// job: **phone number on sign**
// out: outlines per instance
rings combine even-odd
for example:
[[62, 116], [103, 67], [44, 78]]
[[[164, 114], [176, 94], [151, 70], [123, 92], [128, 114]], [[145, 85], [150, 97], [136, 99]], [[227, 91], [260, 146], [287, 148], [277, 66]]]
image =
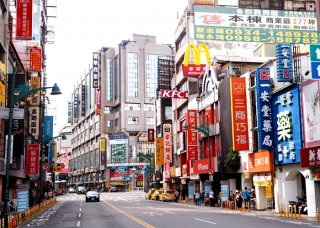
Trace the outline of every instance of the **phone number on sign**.
[[256, 42], [269, 42], [286, 43], [313, 44], [317, 44], [319, 40], [317, 32], [309, 31], [280, 30], [270, 30], [248, 29], [230, 28], [212, 27], [208, 27], [196, 26], [195, 31], [195, 38], [198, 40], [210, 40], [233, 41]]

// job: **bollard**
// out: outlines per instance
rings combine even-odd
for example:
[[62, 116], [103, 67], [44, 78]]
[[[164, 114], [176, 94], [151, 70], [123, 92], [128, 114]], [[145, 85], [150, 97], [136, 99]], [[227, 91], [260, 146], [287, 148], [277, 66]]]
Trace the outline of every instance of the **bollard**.
[[297, 219], [297, 206], [295, 204], [294, 209], [294, 218]]
[[282, 211], [282, 204], [279, 205], [279, 209], [280, 217], [282, 217], [283, 216]]
[[320, 220], [319, 208], [317, 208], [316, 213], [316, 221], [319, 222]]
[[250, 201], [249, 199], [248, 206], [248, 213], [250, 213]]
[[286, 217], [289, 217], [290, 211], [290, 206], [288, 204], [286, 210], [287, 210], [286, 213]]
[[301, 211], [302, 207], [300, 206], [299, 205], [298, 218], [299, 219], [301, 219]]
[[290, 218], [293, 218], [293, 208], [290, 204]]

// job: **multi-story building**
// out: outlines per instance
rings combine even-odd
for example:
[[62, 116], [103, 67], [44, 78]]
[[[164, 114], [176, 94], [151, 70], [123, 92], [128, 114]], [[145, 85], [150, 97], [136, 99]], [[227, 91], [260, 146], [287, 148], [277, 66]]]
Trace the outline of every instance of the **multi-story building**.
[[[188, 100], [173, 99], [172, 103], [173, 117], [173, 156], [178, 158], [168, 166], [181, 169], [179, 173], [181, 185], [182, 194], [191, 197], [195, 189], [207, 192], [212, 189], [218, 194], [221, 190], [224, 200], [228, 198], [229, 191], [241, 190], [245, 187], [254, 188], [257, 194], [257, 209], [276, 206], [274, 202], [288, 204], [290, 200], [295, 200], [294, 194], [301, 195], [305, 185], [303, 181], [308, 171], [294, 167], [300, 164], [300, 159], [289, 161], [285, 167], [289, 175], [286, 189], [290, 189], [289, 182], [297, 184], [297, 190], [285, 199], [274, 196], [269, 184], [273, 182], [273, 153], [266, 153], [262, 150], [263, 144], [271, 141], [261, 139], [262, 135], [257, 133], [270, 128], [257, 124], [257, 116], [259, 111], [257, 107], [257, 98], [251, 100], [254, 95], [249, 92], [244, 93], [248, 100], [242, 100], [246, 105], [246, 122], [234, 121], [241, 116], [234, 116], [235, 104], [233, 98], [238, 91], [233, 91], [237, 78], [247, 78], [240, 80], [243, 88], [248, 88], [254, 92], [255, 75], [247, 77], [245, 72], [255, 72], [260, 63], [267, 67], [273, 66], [277, 57], [276, 48], [276, 43], [283, 43], [296, 44], [291, 48], [294, 56], [293, 71], [293, 77], [289, 84], [299, 83], [308, 69], [308, 60], [302, 57], [304, 50], [311, 43], [318, 43], [315, 1], [241, 1], [196, 1], [189, 1], [188, 6], [178, 25], [176, 32], [176, 54], [175, 58], [176, 70], [176, 75], [172, 81], [172, 89], [180, 91], [188, 90]], [[207, 70], [197, 78], [184, 76], [184, 59], [189, 48], [190, 43], [199, 48], [198, 53], [190, 54], [189, 62], [197, 61], [200, 54], [208, 51], [212, 59], [202, 59], [201, 64], [207, 64]], [[235, 152], [240, 156], [239, 167], [229, 167], [225, 165], [228, 154]], [[256, 168], [252, 160], [268, 160], [267, 166]], [[280, 75], [271, 73], [275, 85], [279, 85], [275, 93], [282, 89], [283, 83], [277, 84]], [[197, 151], [192, 147], [189, 141], [192, 135], [199, 139]], [[296, 23], [294, 18], [305, 18], [308, 22], [308, 26]], [[259, 177], [264, 174], [272, 181], [259, 182]], [[273, 33], [272, 29], [283, 29], [286, 33]], [[281, 189], [275, 187], [274, 191], [289, 195]], [[301, 39], [302, 31], [309, 35], [306, 39]], [[277, 145], [264, 150], [274, 152]], [[196, 124], [192, 123], [191, 116], [196, 116]], [[287, 178], [279, 174], [281, 181]], [[302, 172], [302, 177], [295, 175]], [[266, 46], [261, 43], [272, 43]], [[169, 176], [166, 181], [172, 182]], [[310, 215], [315, 214], [312, 208]], [[269, 135], [270, 139], [277, 137]], [[287, 26], [294, 23], [293, 27]], [[310, 197], [313, 191], [311, 187]], [[282, 163], [280, 168], [284, 169]]]
[[[169, 45], [155, 43], [157, 38], [153, 36], [133, 34], [133, 40], [122, 40], [117, 48], [103, 48], [98, 52], [93, 53], [93, 67], [75, 87], [73, 98], [73, 134], [71, 160], [71, 172], [73, 184], [94, 183], [102, 183], [101, 187], [117, 186], [119, 190], [125, 190], [135, 187], [143, 187], [146, 180], [145, 176], [150, 176], [150, 163], [152, 163], [155, 148], [154, 143], [147, 140], [147, 129], [154, 129], [154, 103], [157, 95], [158, 81], [158, 59], [172, 59], [173, 51]], [[143, 169], [146, 175], [142, 175]]]

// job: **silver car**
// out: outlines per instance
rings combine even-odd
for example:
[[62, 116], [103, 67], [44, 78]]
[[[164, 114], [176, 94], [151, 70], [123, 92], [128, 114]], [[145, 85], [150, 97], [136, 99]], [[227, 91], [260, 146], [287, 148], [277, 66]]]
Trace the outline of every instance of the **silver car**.
[[100, 194], [96, 191], [88, 191], [86, 194], [86, 202], [93, 201], [100, 202]]

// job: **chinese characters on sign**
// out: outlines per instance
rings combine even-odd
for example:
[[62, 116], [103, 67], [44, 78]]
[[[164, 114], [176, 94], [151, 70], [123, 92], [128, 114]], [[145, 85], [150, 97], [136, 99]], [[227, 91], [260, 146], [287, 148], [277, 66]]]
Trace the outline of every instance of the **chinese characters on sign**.
[[16, 9], [16, 39], [27, 40], [31, 40], [32, 38], [32, 27], [33, 5], [33, 1], [31, 0], [19, 0], [15, 3], [17, 4]]
[[283, 90], [278, 93], [274, 94], [272, 98], [273, 121], [274, 133], [274, 138], [275, 164], [283, 164], [296, 163], [300, 162], [300, 155], [299, 151], [301, 147], [301, 141], [302, 143], [301, 135], [300, 108], [299, 88], [298, 86], [294, 86], [290, 88]]
[[186, 118], [188, 128], [187, 131], [187, 160], [198, 160], [198, 137], [197, 122], [198, 120], [197, 115], [197, 111], [195, 110], [189, 110], [188, 109]]
[[292, 56], [292, 52], [291, 48], [292, 48], [290, 44], [277, 44], [276, 47], [277, 68], [277, 81], [280, 82], [289, 82], [293, 77], [293, 70], [292, 63], [293, 61]]
[[71, 123], [72, 119], [72, 105], [70, 101], [68, 103], [68, 123]]
[[227, 7], [194, 6], [195, 30], [195, 40], [210, 40], [233, 41], [256, 42], [296, 43], [310, 44], [314, 44], [318, 43], [317, 25], [316, 14], [313, 12], [302, 12], [274, 10], [247, 9], [233, 8]]
[[164, 164], [164, 151], [163, 138], [158, 138], [160, 137], [156, 138], [156, 149], [155, 160], [155, 164], [159, 166]]
[[301, 167], [304, 168], [313, 168], [320, 167], [320, 148], [319, 146], [315, 146], [317, 147], [304, 148], [300, 150], [301, 162]]
[[[202, 48], [206, 55], [206, 63], [210, 65], [211, 63], [210, 54], [209, 50], [207, 46], [203, 44], [200, 44], [198, 48], [193, 44], [189, 44], [186, 49], [184, 58], [184, 62], [182, 66], [183, 71], [183, 75], [189, 77], [197, 77], [201, 76], [204, 72], [206, 68], [206, 64], [202, 63], [201, 62], [201, 58]], [[195, 61], [195, 63], [189, 63], [189, 58], [190, 50], [194, 51], [193, 52], [193, 57]]]
[[248, 127], [247, 112], [246, 89], [245, 78], [235, 77], [230, 79], [231, 102], [232, 114], [232, 126], [233, 146], [233, 150], [237, 151], [240, 150], [248, 150], [249, 148]]
[[[167, 163], [171, 163], [172, 161], [172, 141], [171, 136], [172, 138], [171, 127], [172, 129], [171, 124], [164, 124], [163, 127], [163, 135], [164, 153], [164, 162]], [[170, 165], [169, 166], [170, 168]]]
[[272, 152], [268, 151], [260, 151], [253, 153], [249, 154], [249, 171], [250, 173], [263, 172], [269, 172], [273, 170], [273, 159]]
[[27, 144], [27, 171], [28, 175], [37, 175], [39, 172], [39, 154], [40, 148], [39, 144]]
[[154, 131], [155, 133], [154, 129], [148, 129], [148, 142], [154, 142]]
[[81, 116], [85, 116], [86, 112], [86, 87], [87, 86], [83, 85], [81, 87]]
[[78, 108], [79, 110], [78, 105], [79, 101], [78, 96], [78, 90], [76, 90], [73, 96], [74, 96], [73, 107], [74, 108], [73, 115], [73, 121], [74, 123], [78, 121]]
[[93, 63], [92, 72], [92, 76], [93, 84], [92, 82], [93, 88], [98, 88], [99, 86], [99, 80], [98, 69], [99, 53], [97, 52], [93, 52]]
[[100, 115], [101, 113], [101, 92], [100, 88], [97, 88], [96, 91], [96, 115]]
[[30, 48], [30, 55], [29, 53], [30, 62], [29, 71], [41, 72], [42, 66], [42, 49], [40, 48]]
[[30, 111], [29, 120], [29, 130], [32, 136], [38, 136], [39, 134], [39, 130], [38, 132], [39, 126], [39, 107], [29, 107], [29, 113]]
[[272, 126], [271, 103], [271, 99], [270, 72], [269, 68], [258, 68], [256, 72], [256, 88], [257, 104], [258, 132], [259, 150], [273, 150], [272, 130]]

